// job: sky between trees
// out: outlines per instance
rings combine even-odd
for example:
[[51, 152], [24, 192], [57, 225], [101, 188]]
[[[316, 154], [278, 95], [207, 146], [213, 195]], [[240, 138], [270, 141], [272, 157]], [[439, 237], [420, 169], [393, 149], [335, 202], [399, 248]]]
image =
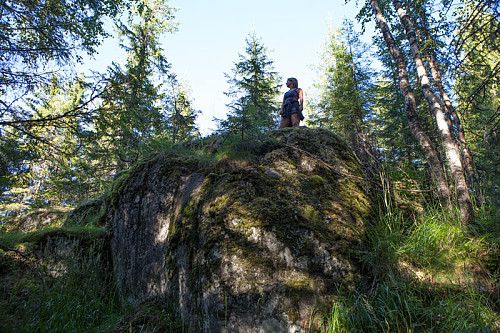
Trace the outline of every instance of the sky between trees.
[[[172, 69], [182, 80], [186, 80], [190, 88], [195, 108], [202, 111], [198, 118], [201, 134], [206, 135], [212, 132], [216, 126], [212, 118], [224, 118], [227, 112], [226, 105], [229, 101], [223, 93], [229, 89], [223, 73], [229, 73], [238, 59], [238, 54], [244, 53], [246, 35], [253, 31], [262, 38], [262, 42], [269, 50], [270, 59], [274, 61], [275, 70], [285, 79], [291, 76], [298, 78], [300, 86], [304, 88], [307, 97], [316, 75], [313, 67], [319, 62], [319, 55], [327, 37], [329, 28], [340, 28], [345, 18], [353, 20], [359, 10], [353, 1], [346, 5], [343, 1], [316, 0], [307, 4], [299, 0], [283, 1], [269, 1], [259, 0], [250, 2], [223, 0], [211, 1], [195, 0], [191, 1], [173, 0], [168, 3], [179, 10], [174, 14], [179, 23], [177, 32], [165, 35], [160, 39], [167, 59], [172, 65]], [[120, 49], [116, 40], [109, 38], [99, 49], [95, 59], [88, 59], [80, 70], [97, 70], [104, 71], [111, 61], [125, 61], [124, 49]], [[374, 24], [369, 24], [363, 39], [368, 42], [373, 34]], [[283, 82], [282, 91], [287, 90]]]

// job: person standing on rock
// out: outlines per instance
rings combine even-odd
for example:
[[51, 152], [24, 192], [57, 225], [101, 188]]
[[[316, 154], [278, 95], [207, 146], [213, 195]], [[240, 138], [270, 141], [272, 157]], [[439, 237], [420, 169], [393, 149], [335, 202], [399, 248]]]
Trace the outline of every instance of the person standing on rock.
[[301, 88], [298, 88], [298, 82], [296, 78], [288, 78], [286, 82], [286, 86], [290, 89], [284, 95], [282, 104], [280, 112], [281, 118], [279, 128], [292, 127], [298, 127], [300, 122], [304, 117], [302, 113], [303, 107], [303, 92]]

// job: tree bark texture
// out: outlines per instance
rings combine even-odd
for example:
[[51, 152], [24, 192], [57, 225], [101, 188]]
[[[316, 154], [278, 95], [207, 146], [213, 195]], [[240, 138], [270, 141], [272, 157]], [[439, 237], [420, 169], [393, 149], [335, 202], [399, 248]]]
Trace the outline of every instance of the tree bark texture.
[[468, 224], [472, 222], [474, 218], [472, 204], [465, 178], [458, 147], [452, 137], [446, 119], [444, 112], [430, 85], [430, 82], [420, 54], [420, 49], [417, 42], [415, 30], [400, 1], [394, 0], [393, 3], [399, 18], [404, 27], [407, 38], [410, 44], [411, 52], [413, 56], [422, 90], [429, 105], [434, 114], [438, 128], [444, 147], [448, 163], [454, 183], [458, 201], [461, 216], [463, 224]]
[[399, 86], [405, 98], [405, 108], [411, 132], [423, 149], [426, 159], [429, 164], [432, 176], [437, 186], [438, 195], [442, 204], [448, 209], [452, 209], [451, 198], [451, 193], [446, 180], [445, 174], [441, 166], [440, 160], [434, 147], [429, 137], [421, 127], [418, 119], [415, 96], [409, 81], [404, 56], [398, 48], [390, 31], [386, 20], [382, 13], [377, 0], [371, 0], [370, 4], [375, 17], [391, 55], [397, 63]]
[[431, 49], [427, 54], [427, 58], [430, 70], [440, 94], [441, 98], [444, 103], [445, 107], [457, 130], [458, 135], [457, 138], [460, 144], [463, 156], [462, 161], [464, 167], [467, 173], [468, 178], [474, 189], [477, 207], [481, 207], [484, 201], [482, 196], [480, 187], [476, 176], [471, 154], [466, 142], [465, 133], [464, 128], [447, 92], [442, 84], [441, 73], [437, 64], [437, 60], [434, 53]]
[[[439, 64], [435, 50], [436, 43], [429, 30], [429, 25], [426, 12], [419, 14], [420, 25], [417, 31], [427, 41], [431, 41], [430, 45], [431, 45], [426, 53], [427, 63], [439, 93], [441, 100], [444, 104], [444, 109], [447, 116], [448, 124], [453, 136], [453, 139], [459, 143], [461, 150], [461, 158], [462, 164], [465, 169], [470, 184], [474, 189], [476, 201], [475, 202], [478, 207], [482, 206], [484, 201], [479, 183], [476, 176], [475, 169], [471, 154], [466, 142], [465, 133], [464, 128], [447, 92], [444, 87]], [[453, 135], [453, 126], [455, 126], [458, 135]]]

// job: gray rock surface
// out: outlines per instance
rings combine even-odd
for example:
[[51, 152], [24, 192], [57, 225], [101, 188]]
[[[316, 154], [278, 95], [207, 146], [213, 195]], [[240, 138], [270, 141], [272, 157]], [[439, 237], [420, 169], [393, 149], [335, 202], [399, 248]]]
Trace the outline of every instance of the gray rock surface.
[[320, 327], [322, 315], [327, 313], [340, 289], [348, 290], [361, 281], [353, 250], [360, 249], [364, 224], [375, 216], [376, 206], [367, 192], [364, 174], [357, 159], [343, 141], [328, 131], [301, 128], [280, 130], [269, 134], [274, 143], [255, 161], [220, 161], [211, 165], [203, 164], [194, 156], [183, 156], [173, 153], [162, 153], [138, 165], [119, 181], [112, 195], [112, 248], [115, 276], [123, 299], [135, 304], [157, 297], [164, 297], [173, 300], [189, 332], [302, 332], [307, 327]]

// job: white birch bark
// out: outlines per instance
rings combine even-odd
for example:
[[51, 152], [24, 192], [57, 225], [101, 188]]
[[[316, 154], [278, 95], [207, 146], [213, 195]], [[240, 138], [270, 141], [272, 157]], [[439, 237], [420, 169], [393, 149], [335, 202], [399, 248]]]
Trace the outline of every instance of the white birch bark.
[[416, 110], [416, 100], [408, 78], [406, 67], [407, 65], [404, 56], [397, 47], [386, 20], [382, 13], [378, 4], [377, 0], [370, 0], [370, 4], [375, 17], [391, 55], [397, 63], [399, 86], [405, 98], [405, 108], [411, 132], [419, 143], [423, 150], [430, 168], [432, 176], [437, 186], [438, 195], [442, 204], [448, 209], [452, 209], [451, 200], [451, 195], [441, 163], [429, 137], [420, 126]]
[[483, 205], [483, 199], [480, 187], [476, 176], [471, 154], [466, 142], [465, 133], [464, 128], [447, 92], [442, 84], [441, 73], [438, 67], [436, 58], [434, 52], [429, 52], [427, 58], [430, 70], [440, 94], [441, 98], [445, 105], [446, 109], [457, 129], [458, 134], [458, 138], [463, 155], [462, 162], [470, 181], [474, 189], [477, 206], [480, 207]]
[[410, 48], [414, 59], [421, 87], [424, 93], [426, 99], [434, 115], [444, 147], [448, 163], [454, 183], [458, 201], [462, 223], [467, 224], [473, 222], [474, 217], [472, 204], [465, 178], [458, 147], [452, 137], [443, 110], [430, 85], [430, 82], [420, 54], [420, 49], [418, 45], [414, 28], [400, 1], [394, 0], [393, 3], [399, 18], [405, 29], [406, 35], [410, 44]]

